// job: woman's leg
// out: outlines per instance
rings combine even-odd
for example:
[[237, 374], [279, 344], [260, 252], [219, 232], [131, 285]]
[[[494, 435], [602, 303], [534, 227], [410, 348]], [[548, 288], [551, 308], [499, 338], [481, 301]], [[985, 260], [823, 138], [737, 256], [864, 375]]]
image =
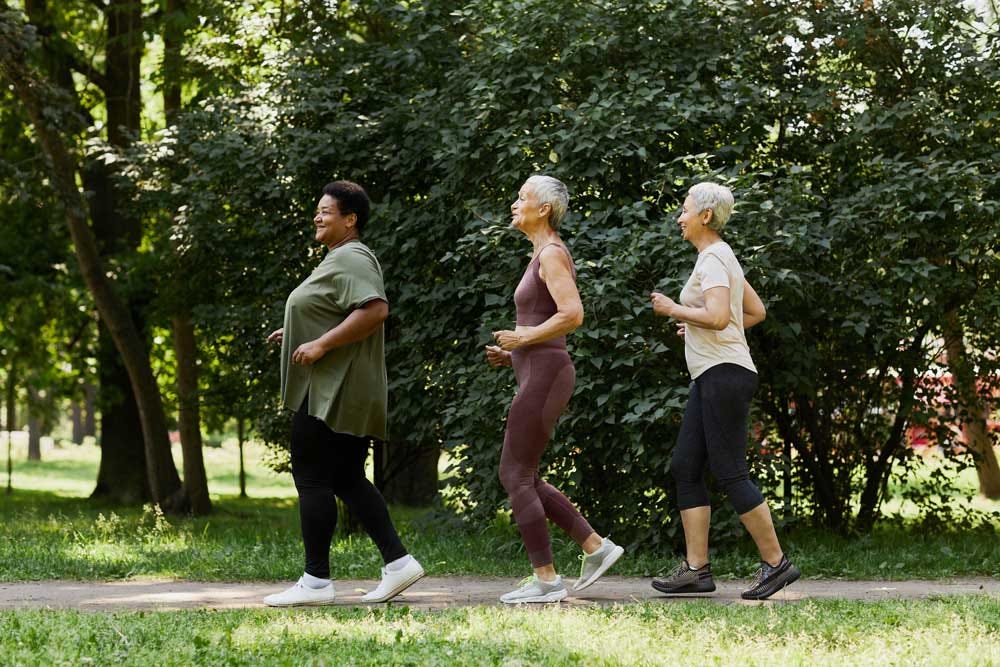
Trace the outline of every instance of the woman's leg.
[[379, 491], [366, 477], [365, 464], [368, 454], [369, 440], [352, 435], [332, 432], [331, 451], [336, 454], [332, 457], [329, 471], [333, 490], [359, 519], [362, 525], [379, 550], [384, 562], [389, 563], [407, 555], [407, 551], [401, 542], [390, 516], [385, 502]]
[[763, 560], [773, 565], [779, 563], [783, 554], [775, 532], [768, 507], [760, 491], [750, 479], [746, 456], [749, 413], [752, 397], [757, 387], [757, 374], [734, 364], [724, 364], [706, 371], [702, 378], [704, 402], [706, 442], [708, 447], [710, 467], [716, 479], [724, 488], [731, 503], [759, 549]]
[[292, 474], [299, 497], [300, 520], [305, 553], [305, 573], [321, 579], [329, 579], [329, 549], [337, 518], [336, 500], [331, 479], [328, 471], [332, 432], [320, 421], [300, 411], [294, 415], [292, 424], [291, 453]]
[[555, 577], [547, 519], [551, 519], [581, 545], [595, 533], [586, 520], [565, 496], [538, 476], [538, 465], [559, 416], [568, 403], [575, 381], [575, 372], [566, 354], [534, 352], [520, 363], [531, 365], [521, 375], [526, 378], [511, 406], [500, 464], [500, 479], [509, 497], [513, 513], [533, 567], [542, 579], [551, 579]]
[[689, 567], [699, 568], [709, 562], [708, 550], [709, 530], [711, 512], [709, 495], [704, 479], [704, 472], [707, 456], [701, 391], [697, 381], [690, 385], [689, 396], [677, 441], [672, 457], [670, 469], [676, 485], [679, 507], [685, 536], [686, 558]]

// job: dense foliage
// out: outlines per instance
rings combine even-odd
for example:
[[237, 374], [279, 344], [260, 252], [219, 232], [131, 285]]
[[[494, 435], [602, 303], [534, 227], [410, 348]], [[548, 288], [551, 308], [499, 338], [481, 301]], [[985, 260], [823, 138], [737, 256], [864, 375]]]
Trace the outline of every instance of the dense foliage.
[[[492, 331], [513, 324], [512, 291], [527, 260], [528, 245], [507, 226], [507, 208], [523, 179], [540, 170], [565, 180], [573, 196], [564, 234], [576, 259], [587, 321], [569, 340], [578, 375], [576, 392], [548, 453], [546, 475], [566, 490], [602, 532], [656, 541], [676, 538], [667, 468], [688, 382], [680, 343], [668, 322], [652, 318], [647, 296], [651, 288], [677, 294], [695, 258], [676, 232], [672, 213], [691, 184], [706, 177], [730, 183], [738, 195], [737, 213], [725, 232], [770, 311], [750, 340], [762, 381], [752, 443], [756, 470], [771, 495], [784, 491], [787, 510], [842, 530], [875, 522], [890, 475], [913, 463], [905, 429], [921, 422], [936, 430], [957, 465], [971, 462], [936, 419], [942, 390], [926, 379], [942, 374], [939, 341], [950, 314], [964, 327], [974, 365], [986, 379], [997, 372], [998, 251], [1000, 73], [997, 27], [950, 3], [818, 1], [571, 3], [430, 0], [404, 4], [382, 0], [332, 11], [312, 4], [256, 16], [235, 10], [205, 27], [245, 35], [234, 47], [195, 39], [209, 85], [187, 91], [191, 102], [176, 124], [123, 156], [97, 145], [109, 160], [128, 159], [122, 184], [151, 221], [176, 210], [170, 224], [149, 224], [149, 261], [183, 278], [181, 294], [164, 286], [161, 297], [185, 300], [203, 336], [209, 396], [221, 412], [257, 417], [266, 438], [282, 443], [285, 420], [277, 409], [277, 355], [263, 340], [279, 324], [285, 296], [319, 259], [308, 220], [322, 184], [337, 177], [364, 183], [377, 205], [365, 237], [383, 262], [392, 311], [389, 329], [392, 445], [401, 448], [440, 442], [456, 463], [448, 497], [475, 516], [490, 517], [504, 501], [496, 473], [507, 405], [514, 391], [512, 374], [487, 368], [482, 350]], [[930, 515], [940, 515], [936, 494], [919, 498]], [[168, 260], [152, 249], [178, 249]], [[225, 63], [247, 59], [242, 71]]]

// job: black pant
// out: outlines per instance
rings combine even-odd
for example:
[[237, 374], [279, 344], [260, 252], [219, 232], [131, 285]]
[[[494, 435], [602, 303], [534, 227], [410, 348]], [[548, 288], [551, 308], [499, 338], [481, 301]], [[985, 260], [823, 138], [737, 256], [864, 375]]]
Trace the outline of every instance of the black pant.
[[676, 447], [672, 455], [671, 471], [677, 486], [679, 510], [711, 505], [704, 479], [706, 460], [713, 475], [726, 492], [731, 503], [738, 514], [744, 514], [764, 502], [761, 492], [749, 478], [746, 456], [748, 419], [751, 400], [758, 384], [757, 374], [739, 365], [727, 363], [712, 367], [703, 373], [692, 383]]
[[365, 463], [368, 452], [368, 439], [332, 431], [324, 422], [301, 411], [293, 416], [291, 447], [292, 474], [298, 492], [302, 533], [305, 550], [305, 572], [318, 578], [330, 578], [329, 551], [337, 520], [336, 497], [340, 497], [357, 517], [378, 548], [386, 564], [408, 554], [396, 532], [383, 497], [365, 475]]

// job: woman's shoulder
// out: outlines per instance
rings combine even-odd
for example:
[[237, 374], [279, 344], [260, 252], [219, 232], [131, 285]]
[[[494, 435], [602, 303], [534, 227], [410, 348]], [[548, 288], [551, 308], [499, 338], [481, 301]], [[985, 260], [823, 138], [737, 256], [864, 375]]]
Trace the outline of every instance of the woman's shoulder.
[[709, 258], [714, 258], [720, 261], [727, 266], [734, 265], [739, 265], [739, 261], [734, 251], [729, 244], [724, 241], [718, 241], [707, 247], [699, 254], [698, 260], [699, 264]]
[[555, 259], [564, 262], [572, 263], [572, 256], [567, 246], [563, 243], [559, 242], [549, 244], [541, 249], [538, 254], [538, 258], [539, 262], [544, 261], [547, 263]]
[[332, 250], [328, 254], [326, 259], [344, 265], [364, 265], [378, 262], [376, 255], [369, 247], [359, 240], [355, 240], [347, 243]]

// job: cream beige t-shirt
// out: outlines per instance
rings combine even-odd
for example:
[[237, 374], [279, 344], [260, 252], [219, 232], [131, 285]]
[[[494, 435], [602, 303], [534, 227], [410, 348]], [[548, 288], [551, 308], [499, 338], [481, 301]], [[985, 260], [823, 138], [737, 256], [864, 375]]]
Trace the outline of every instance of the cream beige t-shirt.
[[685, 356], [690, 375], [694, 379], [713, 366], [725, 363], [733, 363], [757, 373], [751, 357], [743, 326], [743, 311], [744, 273], [733, 251], [727, 243], [720, 241], [709, 246], [699, 253], [695, 267], [680, 295], [680, 303], [685, 307], [701, 308], [705, 306], [704, 292], [715, 287], [729, 287], [730, 320], [726, 328], [720, 331], [704, 328], [687, 323], [685, 337]]

